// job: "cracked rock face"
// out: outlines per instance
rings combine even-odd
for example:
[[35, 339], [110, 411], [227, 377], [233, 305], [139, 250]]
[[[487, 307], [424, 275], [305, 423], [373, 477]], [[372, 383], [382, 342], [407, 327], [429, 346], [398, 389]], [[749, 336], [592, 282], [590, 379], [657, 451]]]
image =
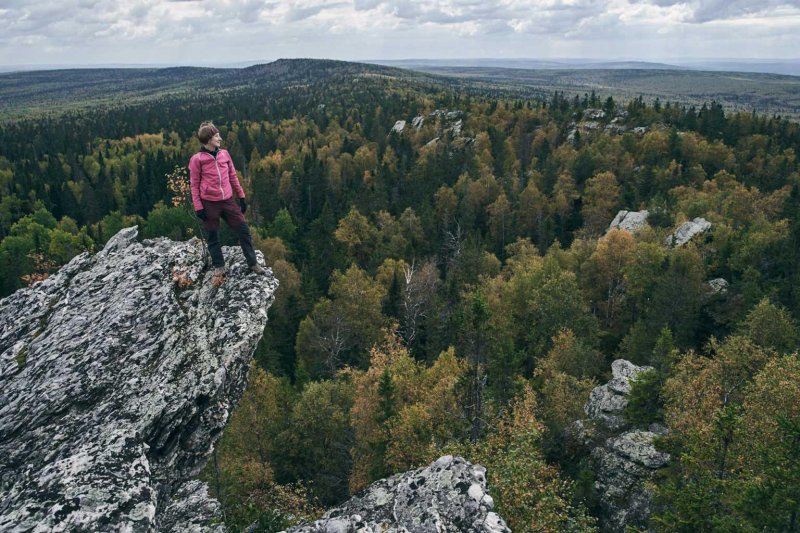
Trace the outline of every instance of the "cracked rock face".
[[607, 384], [594, 388], [585, 406], [588, 419], [576, 422], [572, 427], [573, 437], [590, 450], [597, 477], [594, 487], [603, 510], [602, 523], [604, 531], [624, 533], [628, 526], [647, 527], [650, 514], [651, 493], [647, 488], [647, 482], [651, 480], [657, 470], [666, 466], [670, 458], [668, 454], [658, 451], [654, 445], [655, 438], [666, 433], [666, 428], [653, 423], [648, 430], [631, 429], [624, 415], [633, 380], [641, 373], [652, 368], [638, 366], [620, 358], [612, 363], [612, 378]]
[[606, 430], [617, 431], [625, 427], [626, 423], [624, 416], [624, 411], [628, 402], [627, 397], [631, 389], [631, 382], [642, 372], [653, 368], [645, 366], [641, 367], [622, 359], [617, 359], [612, 364], [612, 378], [607, 384], [593, 388], [590, 397], [585, 405], [584, 410], [590, 420], [600, 423]]
[[634, 211], [621, 210], [617, 214], [609, 226], [608, 230], [615, 229], [620, 229], [628, 231], [632, 233], [640, 230], [647, 226], [647, 220], [650, 213], [646, 210], [634, 212]]
[[698, 217], [690, 221], [684, 223], [679, 227], [673, 233], [667, 237], [665, 242], [667, 246], [678, 247], [688, 243], [693, 237], [710, 229], [713, 225], [704, 218]]
[[655, 449], [653, 442], [657, 435], [654, 431], [630, 430], [616, 437], [609, 438], [603, 445], [593, 449], [592, 457], [597, 467], [598, 477], [594, 487], [601, 494], [601, 504], [606, 512], [604, 527], [605, 531], [625, 532], [628, 525], [643, 527], [647, 525], [650, 514], [651, 493], [647, 488], [645, 482], [651, 479], [657, 469], [667, 466], [670, 456]]
[[136, 242], [136, 228], [123, 229], [99, 253], [78, 255], [49, 279], [0, 300], [0, 531], [217, 531], [223, 527], [212, 525], [219, 515], [218, 504], [207, 497], [205, 485], [191, 480], [202, 468], [243, 391], [251, 356], [262, 334], [277, 283], [270, 271], [265, 277], [249, 273], [239, 249], [225, 249], [229, 278], [220, 288], [212, 288], [199, 241], [175, 242], [163, 239]]
[[288, 533], [399, 533], [403, 532], [426, 533], [511, 533], [504, 520], [492, 511], [494, 503], [486, 490], [486, 469], [479, 465], [473, 465], [459, 457], [443, 456], [426, 468], [400, 474], [375, 482], [362, 493], [339, 507], [329, 510], [322, 519], [311, 524], [289, 528]]

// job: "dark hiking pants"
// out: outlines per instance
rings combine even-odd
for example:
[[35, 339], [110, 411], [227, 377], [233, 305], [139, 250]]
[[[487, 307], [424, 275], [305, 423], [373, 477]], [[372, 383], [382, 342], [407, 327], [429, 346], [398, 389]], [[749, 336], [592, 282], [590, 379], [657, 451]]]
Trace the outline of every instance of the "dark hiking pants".
[[248, 265], [253, 266], [257, 261], [252, 242], [251, 233], [238, 204], [232, 196], [229, 200], [217, 201], [201, 200], [206, 213], [206, 219], [202, 222], [208, 234], [208, 247], [212, 260], [212, 264], [215, 268], [224, 266], [224, 260], [218, 234], [220, 223], [220, 218], [224, 218], [229, 227], [237, 234], [243, 252]]

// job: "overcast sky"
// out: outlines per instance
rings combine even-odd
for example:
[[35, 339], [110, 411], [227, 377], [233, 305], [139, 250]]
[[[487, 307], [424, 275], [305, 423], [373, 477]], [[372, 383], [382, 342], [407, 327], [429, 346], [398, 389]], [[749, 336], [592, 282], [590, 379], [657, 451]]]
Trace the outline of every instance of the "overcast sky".
[[352, 60], [426, 58], [583, 58], [661, 60], [675, 58], [730, 58], [797, 59], [800, 55], [800, 0], [355, 0], [0, 0], [0, 65], [43, 64], [95, 64], [122, 63], [195, 64], [228, 63], [294, 57], [330, 58]]

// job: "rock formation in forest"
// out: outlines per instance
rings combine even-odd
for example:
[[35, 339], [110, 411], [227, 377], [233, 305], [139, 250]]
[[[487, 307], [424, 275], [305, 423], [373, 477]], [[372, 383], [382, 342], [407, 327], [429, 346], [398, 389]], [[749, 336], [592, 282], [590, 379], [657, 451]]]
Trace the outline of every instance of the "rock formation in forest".
[[666, 238], [665, 245], [673, 247], [680, 247], [687, 243], [694, 237], [699, 234], [709, 230], [712, 226], [712, 224], [704, 218], [698, 217], [690, 221], [685, 222]]
[[444, 456], [427, 467], [397, 475], [375, 482], [362, 493], [340, 506], [327, 511], [323, 518], [312, 524], [290, 528], [286, 533], [399, 533], [403, 532], [434, 533], [511, 533], [504, 520], [492, 511], [494, 503], [486, 488], [486, 470], [481, 466], [471, 464], [460, 457]]
[[633, 233], [647, 226], [647, 221], [649, 213], [647, 210], [635, 211], [620, 210], [610, 224], [608, 230], [615, 229], [622, 229]]
[[17, 532], [61, 530], [98, 531], [219, 531], [219, 504], [207, 496], [205, 485], [193, 479], [205, 464], [245, 386], [251, 358], [264, 329], [277, 282], [270, 271], [262, 276], [250, 273], [238, 248], [225, 249], [229, 278], [219, 289], [211, 286], [201, 241], [175, 242], [165, 239], [138, 241], [136, 227], [121, 230], [97, 255], [80, 254], [46, 280], [19, 291], [0, 301], [0, 530]]
[[669, 455], [657, 450], [654, 445], [655, 438], [665, 433], [667, 428], [653, 423], [648, 429], [632, 428], [626, 419], [624, 413], [633, 382], [639, 374], [652, 368], [637, 366], [620, 358], [612, 363], [612, 379], [607, 383], [593, 389], [584, 409], [588, 418], [575, 423], [570, 432], [570, 438], [590, 455], [596, 471], [595, 491], [603, 512], [601, 519], [604, 531], [624, 533], [627, 526], [647, 527], [650, 514], [651, 494], [646, 485], [653, 477], [658, 469], [665, 467], [669, 461]]

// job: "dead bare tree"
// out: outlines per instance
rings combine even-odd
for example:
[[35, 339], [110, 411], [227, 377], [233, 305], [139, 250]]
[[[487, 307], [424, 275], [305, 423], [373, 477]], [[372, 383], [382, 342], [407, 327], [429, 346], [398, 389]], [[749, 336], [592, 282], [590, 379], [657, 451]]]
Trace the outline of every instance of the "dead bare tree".
[[429, 259], [418, 269], [415, 262], [404, 267], [404, 285], [402, 299], [402, 312], [400, 330], [400, 334], [407, 346], [411, 347], [417, 339], [420, 325], [423, 319], [426, 318], [431, 306], [433, 298], [440, 280], [438, 270], [434, 262]]
[[342, 363], [342, 354], [352, 346], [352, 333], [348, 325], [342, 316], [335, 313], [326, 315], [325, 324], [321, 327], [315, 343], [317, 348], [324, 358], [323, 365], [328, 372], [332, 375], [338, 370]]
[[459, 223], [456, 222], [454, 231], [445, 231], [444, 242], [445, 261], [448, 267], [460, 256], [463, 239], [462, 231]]

